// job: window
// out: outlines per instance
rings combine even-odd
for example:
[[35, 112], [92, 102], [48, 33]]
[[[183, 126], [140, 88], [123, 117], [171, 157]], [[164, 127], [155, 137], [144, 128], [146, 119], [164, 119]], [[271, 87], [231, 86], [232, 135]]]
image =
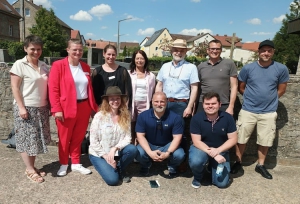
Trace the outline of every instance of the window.
[[15, 8], [15, 9], [20, 15], [20, 8]]
[[26, 8], [25, 9], [25, 16], [30, 16], [30, 9]]
[[13, 26], [11, 25], [9, 25], [9, 36], [13, 36]]
[[158, 47], [156, 47], [155, 50], [158, 50]]

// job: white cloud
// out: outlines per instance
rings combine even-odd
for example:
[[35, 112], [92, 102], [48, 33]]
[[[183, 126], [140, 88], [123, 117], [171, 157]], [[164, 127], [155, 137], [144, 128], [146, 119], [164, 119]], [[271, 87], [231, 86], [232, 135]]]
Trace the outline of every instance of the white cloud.
[[273, 33], [269, 32], [255, 32], [251, 33], [251, 35], [270, 35]]
[[145, 30], [139, 29], [137, 34], [140, 35], [147, 36], [151, 36], [155, 31], [155, 29], [153, 28], [146, 28]]
[[195, 36], [200, 33], [208, 33], [212, 34], [213, 33], [212, 30], [208, 29], [199, 29], [199, 30], [195, 28], [191, 28], [193, 29], [185, 29], [180, 32], [179, 33], [179, 34], [188, 35], [193, 35]]
[[144, 20], [144, 19], [136, 17], [133, 16], [126, 13], [125, 16], [126, 14], [126, 18], [131, 18], [130, 21], [138, 21], [143, 22]]
[[48, 0], [34, 0], [34, 4], [38, 5], [42, 5], [43, 7], [49, 9], [49, 8], [53, 8], [52, 2]]
[[281, 15], [278, 17], [273, 18], [273, 23], [277, 24], [278, 23], [282, 23], [283, 19], [287, 18], [286, 17], [285, 15]]
[[107, 29], [109, 27], [105, 26], [101, 26], [101, 29]]
[[191, 2], [193, 2], [197, 3], [201, 1], [202, 0], [191, 0]]
[[88, 37], [93, 36], [95, 35], [92, 33], [86, 33], [86, 36], [90, 36]]
[[112, 13], [113, 13], [113, 12], [110, 6], [106, 4], [101, 4], [96, 6], [95, 6], [91, 9], [90, 9], [89, 13], [93, 15], [98, 17], [101, 20], [103, 16], [108, 15]]
[[230, 21], [229, 24], [233, 24], [233, 21]]
[[70, 19], [80, 21], [92, 21], [93, 18], [92, 17], [88, 12], [80, 10], [80, 11], [75, 14], [76, 15], [72, 15], [71, 14]]
[[252, 18], [254, 19], [250, 19], [246, 21], [247, 23], [255, 25], [260, 25], [261, 24], [261, 20], [258, 18]]

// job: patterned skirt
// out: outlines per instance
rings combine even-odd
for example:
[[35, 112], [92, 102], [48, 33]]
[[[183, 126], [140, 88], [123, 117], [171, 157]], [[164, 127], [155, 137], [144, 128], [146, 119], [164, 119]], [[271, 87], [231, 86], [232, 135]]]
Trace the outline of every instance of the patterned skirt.
[[50, 131], [49, 114], [49, 106], [37, 107], [25, 107], [27, 110], [29, 115], [27, 120], [22, 119], [19, 115], [19, 112], [17, 104], [14, 104], [14, 109], [13, 113], [14, 117], [15, 135], [16, 141], [16, 150], [19, 152], [26, 152], [30, 156], [35, 156], [38, 154], [45, 153], [49, 152], [46, 145], [50, 143], [51, 139]]

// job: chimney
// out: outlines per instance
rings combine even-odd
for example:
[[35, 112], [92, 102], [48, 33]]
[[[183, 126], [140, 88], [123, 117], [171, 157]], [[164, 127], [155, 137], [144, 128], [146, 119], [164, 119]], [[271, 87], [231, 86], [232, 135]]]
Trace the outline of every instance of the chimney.
[[227, 37], [227, 34], [226, 34], [223, 36]]

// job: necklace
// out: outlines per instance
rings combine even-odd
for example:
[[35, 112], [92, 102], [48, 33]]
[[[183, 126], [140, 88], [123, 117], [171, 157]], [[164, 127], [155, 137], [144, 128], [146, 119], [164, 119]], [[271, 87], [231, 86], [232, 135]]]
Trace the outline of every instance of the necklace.
[[[184, 62], [181, 66], [181, 68], [178, 76], [171, 75], [171, 73], [172, 63], [171, 63], [169, 71], [169, 77], [176, 79], [178, 79], [179, 78], [183, 68]], [[175, 71], [175, 66], [174, 68], [174, 73]]]

